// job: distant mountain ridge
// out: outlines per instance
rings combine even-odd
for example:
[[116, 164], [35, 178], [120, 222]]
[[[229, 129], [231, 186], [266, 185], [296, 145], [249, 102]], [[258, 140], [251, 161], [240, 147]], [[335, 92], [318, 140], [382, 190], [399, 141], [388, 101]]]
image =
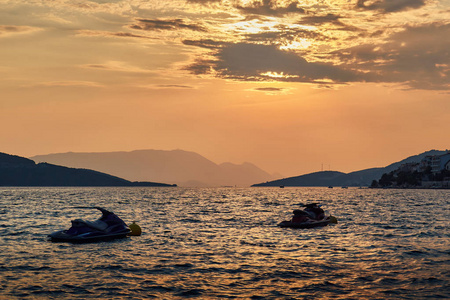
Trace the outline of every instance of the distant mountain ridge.
[[405, 163], [419, 162], [428, 155], [438, 155], [445, 154], [447, 151], [431, 150], [420, 154], [409, 157], [405, 159], [382, 168], [372, 168], [349, 173], [345, 173], [334, 171], [326, 171], [318, 172], [266, 182], [251, 185], [255, 187], [274, 186], [370, 186], [373, 180], [379, 180], [384, 173], [388, 173], [395, 170]]
[[37, 164], [32, 160], [18, 156], [8, 154], [4, 153], [0, 153], [0, 186], [171, 186], [173, 185], [153, 182], [132, 182], [118, 177], [87, 169], [79, 169], [71, 168], [45, 163], [41, 163]]
[[216, 164], [197, 153], [181, 150], [137, 150], [128, 152], [110, 152], [76, 153], [72, 152], [33, 156], [31, 159], [41, 162], [48, 162], [69, 167], [82, 168], [87, 168], [114, 175], [134, 181], [150, 181], [175, 183], [180, 186], [195, 186], [199, 187], [216, 186], [249, 186], [253, 183], [275, 179], [271, 175], [250, 163], [244, 163], [239, 165], [230, 163]]

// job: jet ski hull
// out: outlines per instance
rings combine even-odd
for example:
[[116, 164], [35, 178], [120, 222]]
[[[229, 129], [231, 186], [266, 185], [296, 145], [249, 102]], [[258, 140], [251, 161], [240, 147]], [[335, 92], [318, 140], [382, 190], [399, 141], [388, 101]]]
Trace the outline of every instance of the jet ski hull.
[[50, 241], [55, 242], [83, 243], [87, 243], [107, 241], [118, 239], [126, 238], [131, 231], [128, 230], [121, 232], [112, 233], [106, 234], [98, 233], [94, 233], [75, 235], [71, 235], [67, 233], [67, 230], [63, 230], [52, 233], [49, 236]]
[[278, 224], [279, 228], [280, 227], [286, 228], [284, 227], [293, 228], [311, 228], [327, 226], [330, 222], [330, 218], [329, 217], [322, 220], [314, 221], [300, 222], [284, 221]]

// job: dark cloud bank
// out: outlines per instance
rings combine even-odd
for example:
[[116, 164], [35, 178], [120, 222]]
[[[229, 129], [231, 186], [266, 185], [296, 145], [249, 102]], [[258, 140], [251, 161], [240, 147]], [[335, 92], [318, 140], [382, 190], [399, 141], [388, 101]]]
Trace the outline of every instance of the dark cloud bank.
[[213, 68], [219, 77], [249, 81], [261, 81], [273, 78], [264, 74], [269, 72], [279, 74], [284, 74], [285, 78], [278, 78], [276, 80], [320, 83], [327, 79], [336, 82], [348, 82], [358, 80], [355, 72], [348, 71], [328, 64], [316, 63], [310, 63], [301, 57], [292, 52], [282, 51], [273, 45], [266, 45], [243, 43], [238, 43], [234, 44], [225, 44], [214, 54], [215, 60], [200, 60], [195, 64], [187, 68], [194, 73], [199, 74], [206, 73]]
[[[305, 9], [301, 7], [299, 1], [295, 0], [284, 6], [279, 6], [277, 0], [255, 0], [244, 6], [237, 4], [236, 3], [235, 8], [239, 9], [242, 13], [247, 14], [274, 16], [280, 17], [290, 13], [298, 13], [302, 14], [307, 12]], [[355, 8], [362, 10], [374, 10], [386, 13], [398, 12], [413, 9], [417, 9], [426, 5], [426, 1], [424, 0], [356, 0]], [[187, 0], [187, 3], [193, 3], [206, 5], [214, 3], [221, 3], [221, 0]]]
[[[342, 84], [354, 82], [371, 82], [399, 84], [412, 89], [450, 90], [450, 39], [444, 38], [450, 36], [450, 24], [440, 23], [433, 23], [417, 26], [410, 26], [377, 44], [365, 44], [345, 49], [322, 55], [328, 62], [309, 62], [299, 54], [289, 51], [282, 51], [279, 47], [298, 38], [303, 38], [321, 41], [334, 39], [318, 32], [297, 28], [292, 28], [279, 24], [277, 30], [243, 35], [243, 40], [237, 43], [225, 42], [212, 39], [194, 40], [184, 40], [183, 44], [211, 50], [207, 58], [198, 58], [196, 62], [185, 68], [194, 74], [212, 74], [216, 77], [247, 81], [261, 81], [270, 80], [324, 84]], [[276, 0], [251, 1], [246, 7], [235, 4], [236, 8], [243, 14], [282, 17], [287, 14], [303, 14], [297, 24], [306, 25], [334, 25], [336, 29], [350, 31], [361, 31], [357, 28], [340, 22], [341, 16], [330, 13], [323, 15], [311, 15], [301, 8], [297, 0], [280, 6]], [[208, 32], [202, 24], [180, 19], [138, 19], [129, 27], [138, 30], [175, 30], [184, 29], [202, 32]], [[422, 7], [426, 4], [424, 0], [381, 0], [375, 1], [357, 0], [354, 8], [358, 10], [373, 10], [382, 13], [393, 13]], [[218, 0], [190, 0], [186, 2], [205, 5], [222, 3]], [[384, 31], [381, 29], [371, 35], [379, 35]], [[333, 65], [330, 61], [336, 61]]]
[[356, 6], [358, 9], [369, 10], [376, 10], [387, 13], [396, 12], [412, 9], [418, 9], [426, 4], [424, 0], [380, 0], [376, 1], [364, 0], [358, 0]]
[[[217, 77], [249, 81], [257, 81], [272, 80], [328, 84], [333, 83], [338, 84], [356, 82], [380, 82], [401, 84], [413, 89], [450, 90], [450, 40], [442, 37], [450, 36], [450, 24], [440, 24], [434, 23], [415, 27], [409, 27], [377, 45], [369, 44], [340, 50], [329, 54], [329, 57], [339, 60], [340, 64], [309, 62], [294, 52], [280, 50], [277, 46], [266, 44], [253, 44], [248, 42], [234, 43], [224, 43], [212, 40], [184, 41], [184, 44], [211, 49], [211, 58], [198, 60], [186, 69], [195, 74], [214, 73]], [[285, 75], [278, 77], [267, 76], [268, 72]], [[325, 19], [337, 20], [331, 16]]]

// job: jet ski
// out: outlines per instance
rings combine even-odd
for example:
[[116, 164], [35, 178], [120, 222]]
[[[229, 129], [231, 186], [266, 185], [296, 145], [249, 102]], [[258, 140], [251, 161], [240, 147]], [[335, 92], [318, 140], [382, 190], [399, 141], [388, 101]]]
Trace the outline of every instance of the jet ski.
[[129, 228], [122, 219], [113, 213], [100, 207], [91, 207], [101, 211], [102, 215], [97, 221], [88, 221], [80, 219], [71, 220], [72, 226], [67, 230], [62, 230], [52, 233], [48, 236], [50, 241], [55, 242], [87, 243], [92, 242], [106, 241], [115, 239], [124, 238], [131, 232]]
[[306, 207], [304, 210], [297, 209], [293, 211], [294, 215], [291, 220], [287, 221], [283, 221], [277, 225], [280, 227], [299, 228], [310, 228], [326, 226], [331, 223], [337, 223], [337, 219], [335, 217], [325, 213], [320, 207], [320, 205], [316, 203], [302, 205]]

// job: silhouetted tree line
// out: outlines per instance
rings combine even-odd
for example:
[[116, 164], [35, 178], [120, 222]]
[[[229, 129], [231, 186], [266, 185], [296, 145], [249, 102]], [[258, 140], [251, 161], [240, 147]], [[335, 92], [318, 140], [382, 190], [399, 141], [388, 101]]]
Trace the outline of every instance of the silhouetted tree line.
[[388, 187], [417, 187], [422, 185], [422, 181], [442, 181], [446, 178], [450, 178], [450, 171], [444, 169], [439, 173], [433, 174], [431, 171], [431, 167], [428, 167], [424, 172], [412, 171], [414, 172], [406, 171], [400, 171], [396, 170], [388, 173], [384, 173], [379, 180], [373, 180], [371, 186], [372, 188], [376, 188], [381, 187], [381, 188]]

